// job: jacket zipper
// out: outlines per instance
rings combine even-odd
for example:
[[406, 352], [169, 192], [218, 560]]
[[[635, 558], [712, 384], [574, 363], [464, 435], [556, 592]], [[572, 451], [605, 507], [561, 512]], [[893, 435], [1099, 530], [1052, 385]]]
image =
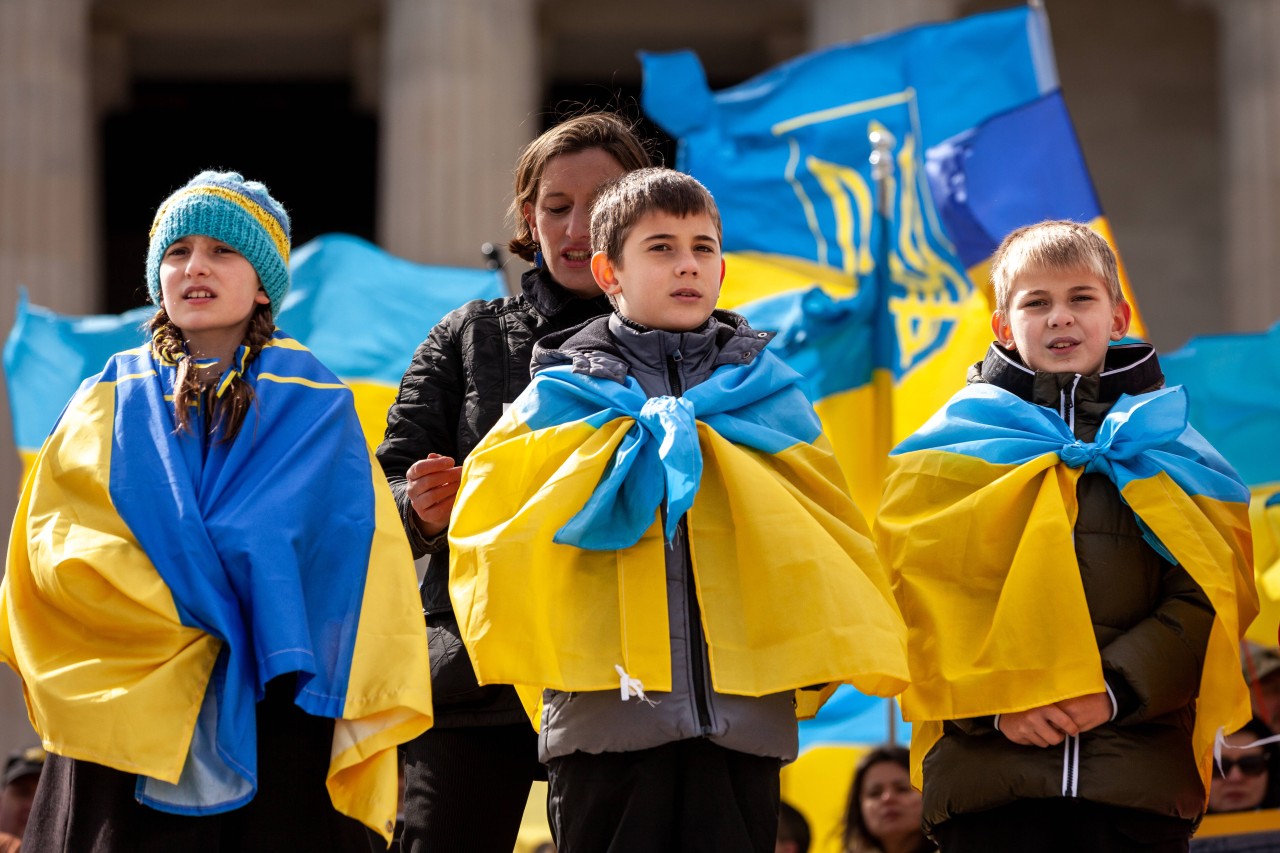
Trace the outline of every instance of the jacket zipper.
[[1063, 773], [1062, 796], [1067, 797], [1078, 797], [1078, 787], [1080, 748], [1080, 737], [1068, 735], [1064, 741], [1064, 760]]
[[1081, 374], [1076, 374], [1069, 389], [1060, 390], [1060, 398], [1059, 413], [1074, 436], [1075, 398], [1078, 385], [1082, 378]]
[[[1067, 736], [1064, 741], [1064, 758], [1062, 796], [1067, 797], [1078, 797], [1078, 787], [1080, 748], [1079, 736]], [[1076, 373], [1069, 389], [1063, 389], [1060, 393], [1060, 414], [1072, 435], [1075, 436], [1075, 398], [1082, 376]]]
[[[701, 735], [705, 736], [711, 733], [711, 722], [704, 669], [704, 649], [706, 644], [701, 627], [701, 617], [692, 570], [692, 557], [687, 538], [686, 519], [680, 519], [677, 535], [684, 552], [686, 603], [689, 628], [689, 636], [687, 645], [693, 692], [694, 703]], [[679, 371], [683, 356], [677, 348], [668, 359], [668, 379], [672, 396], [682, 396], [683, 387]]]

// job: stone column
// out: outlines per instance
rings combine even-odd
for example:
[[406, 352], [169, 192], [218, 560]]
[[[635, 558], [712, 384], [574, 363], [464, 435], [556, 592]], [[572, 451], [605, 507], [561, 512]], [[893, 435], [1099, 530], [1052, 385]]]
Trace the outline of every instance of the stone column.
[[[0, 334], [7, 335], [12, 325], [18, 286], [26, 286], [33, 302], [64, 312], [82, 313], [95, 307], [99, 283], [93, 229], [96, 196], [92, 150], [94, 131], [90, 103], [88, 0], [0, 0]], [[28, 723], [19, 681], [5, 666], [0, 669], [0, 749], [5, 755], [14, 748], [39, 742]], [[21, 467], [13, 441], [6, 385], [0, 382], [0, 517], [6, 525], [12, 519], [20, 486]]]
[[378, 235], [381, 246], [394, 254], [421, 262], [478, 267], [482, 265], [481, 245], [486, 242], [504, 245], [512, 230], [503, 218], [512, 193], [513, 168], [519, 149], [541, 129], [536, 109], [541, 87], [535, 46], [539, 40], [533, 0], [387, 0], [382, 45]]
[[1224, 316], [1230, 331], [1261, 331], [1280, 319], [1280, 158], [1277, 154], [1277, 142], [1280, 138], [1280, 55], [1275, 47], [1280, 43], [1280, 0], [1220, 0], [1212, 4], [1218, 10], [1221, 72], [1221, 109], [1225, 158], [1222, 195], [1224, 206], [1225, 274], [1221, 282], [1205, 282], [1205, 287], [1218, 288], [1225, 303]]
[[958, 0], [809, 0], [809, 47], [815, 49], [845, 42], [854, 41], [923, 23], [950, 20], [955, 16], [959, 4]]
[[89, 0], [5, 0], [0, 3], [0, 322], [7, 331], [12, 318], [13, 295], [18, 285], [26, 286], [35, 302], [64, 312], [82, 312], [95, 306], [98, 280], [94, 240], [95, 204], [94, 129], [90, 103]]

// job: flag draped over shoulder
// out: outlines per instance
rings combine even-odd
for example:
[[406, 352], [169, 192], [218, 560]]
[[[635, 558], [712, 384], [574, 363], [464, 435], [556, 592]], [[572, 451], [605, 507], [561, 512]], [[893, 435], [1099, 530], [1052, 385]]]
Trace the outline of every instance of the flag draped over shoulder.
[[1058, 415], [992, 385], [973, 385], [960, 392], [916, 434], [894, 449], [877, 526], [877, 543], [887, 561], [907, 625], [913, 681], [902, 697], [904, 716], [913, 722], [913, 761], [919, 762], [938, 737], [942, 720], [1015, 712], [1106, 689], [1075, 556], [1076, 482], [1084, 472], [1098, 472], [1111, 478], [1155, 547], [1181, 565], [1203, 590], [1216, 611], [1200, 687], [1193, 744], [1207, 791], [1214, 737], [1221, 726], [1232, 732], [1249, 720], [1249, 701], [1238, 663], [1237, 642], [1258, 611], [1252, 573], [1247, 490], [1226, 461], [1187, 423], [1187, 394], [1178, 386], [1118, 400], [1091, 443], [1077, 440]]
[[[467, 459], [450, 529], [451, 597], [479, 681], [572, 691], [618, 689], [617, 665], [651, 691], [672, 689], [663, 542], [687, 509], [693, 573], [708, 643], [712, 684], [721, 693], [755, 696], [845, 680], [876, 696], [896, 694], [906, 685], [905, 631], [877, 556], [795, 373], [766, 352], [750, 366], [726, 365], [681, 397], [647, 398], [632, 378], [622, 383], [575, 374], [569, 367], [544, 369]], [[820, 693], [803, 691], [799, 713], [814, 713]]]
[[[470, 299], [496, 299], [506, 291], [499, 271], [421, 265], [389, 254], [372, 244], [351, 235], [331, 234], [318, 237], [293, 251], [290, 264], [291, 288], [276, 324], [305, 345], [353, 391], [357, 413], [369, 445], [376, 446], [383, 437], [388, 409], [415, 350], [442, 316]], [[155, 308], [141, 307], [119, 315], [67, 317], [30, 304], [23, 293], [3, 354], [15, 440], [27, 468], [79, 383], [99, 370], [111, 354], [143, 344], [146, 337], [145, 326]]]
[[424, 731], [432, 722], [427, 657], [412, 560], [390, 492], [362, 437], [349, 390], [295, 340], [278, 331], [243, 374], [256, 395], [239, 435], [228, 443], [206, 435], [203, 412], [194, 409], [191, 433], [176, 433], [172, 400], [175, 369], [145, 346], [118, 354], [76, 394], [38, 455], [23, 490], [10, 542], [0, 623], [0, 654], [23, 678], [31, 718], [48, 751], [139, 774], [139, 799], [161, 810], [197, 815], [237, 808], [253, 797], [257, 787], [256, 704], [270, 678], [296, 671], [298, 707], [336, 721], [327, 784], [335, 807], [389, 837], [396, 813], [396, 746]]
[[[732, 88], [712, 93], [693, 53], [643, 54], [643, 106], [649, 117], [679, 140], [678, 167], [701, 180], [716, 198], [723, 219], [727, 272], [720, 304], [746, 315], [754, 327], [778, 330], [773, 349], [801, 372], [860, 506], [870, 513], [878, 502], [887, 451], [935, 412], [990, 342], [991, 305], [986, 260], [1007, 231], [1048, 218], [1069, 218], [1088, 223], [1110, 237], [1060, 96], [1044, 10], [1022, 7], [903, 31], [802, 56]], [[882, 178], [872, 173], [876, 138]], [[1143, 334], [1139, 317], [1132, 334]]]

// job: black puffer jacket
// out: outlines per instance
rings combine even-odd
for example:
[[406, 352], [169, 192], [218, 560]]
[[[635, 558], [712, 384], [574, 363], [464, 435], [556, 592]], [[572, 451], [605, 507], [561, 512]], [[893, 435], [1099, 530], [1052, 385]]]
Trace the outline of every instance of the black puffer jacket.
[[[1083, 474], [1077, 485], [1079, 512], [1075, 529], [1076, 552], [1106, 682], [1117, 709], [1115, 719], [1053, 748], [1014, 745], [994, 728], [991, 717], [946, 722], [943, 736], [924, 759], [924, 820], [930, 827], [958, 814], [998, 807], [1022, 798], [1073, 797], [1190, 820], [1198, 819], [1206, 800], [1191, 746], [1195, 701], [1214, 612], [1206, 597], [1184, 569], [1165, 560], [1143, 539], [1132, 510], [1122, 501], [1115, 485], [1102, 474]], [[1160, 388], [1164, 381], [1153, 349], [1146, 343], [1111, 347], [1103, 373], [1087, 376], [1033, 372], [1013, 355], [993, 345], [984, 361], [971, 369], [969, 383], [990, 383], [1059, 412], [1080, 440], [1091, 441], [1108, 411], [1122, 393], [1136, 394]]]
[[513, 689], [505, 686], [478, 687], [460, 638], [448, 594], [449, 557], [446, 533], [424, 538], [413, 521], [414, 512], [406, 496], [406, 470], [432, 452], [452, 457], [459, 466], [529, 382], [533, 346], [543, 335], [572, 327], [611, 310], [607, 298], [579, 299], [538, 268], [523, 275], [521, 295], [484, 302], [475, 300], [446, 315], [418, 348], [389, 411], [387, 430], [376, 453], [393, 491], [416, 559], [430, 553], [429, 565], [420, 591], [428, 625], [436, 725], [443, 727], [528, 721]]

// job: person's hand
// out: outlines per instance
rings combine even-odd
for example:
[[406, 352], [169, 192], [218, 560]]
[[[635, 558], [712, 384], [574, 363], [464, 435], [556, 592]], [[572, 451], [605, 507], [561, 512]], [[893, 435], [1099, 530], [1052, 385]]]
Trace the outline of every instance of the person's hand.
[[1066, 735], [1078, 735], [1079, 728], [1070, 715], [1055, 703], [1021, 712], [1002, 714], [999, 719], [999, 731], [1012, 741], [1019, 744], [1043, 747], [1054, 746], [1062, 743]]
[[1060, 701], [1056, 705], [1068, 714], [1081, 732], [1088, 731], [1110, 720], [1113, 712], [1111, 700], [1105, 691]]
[[453, 458], [431, 453], [427, 458], [419, 460], [411, 465], [406, 472], [407, 494], [416, 516], [418, 529], [427, 537], [436, 536], [448, 526], [450, 515], [459, 486], [461, 467], [455, 466]]

